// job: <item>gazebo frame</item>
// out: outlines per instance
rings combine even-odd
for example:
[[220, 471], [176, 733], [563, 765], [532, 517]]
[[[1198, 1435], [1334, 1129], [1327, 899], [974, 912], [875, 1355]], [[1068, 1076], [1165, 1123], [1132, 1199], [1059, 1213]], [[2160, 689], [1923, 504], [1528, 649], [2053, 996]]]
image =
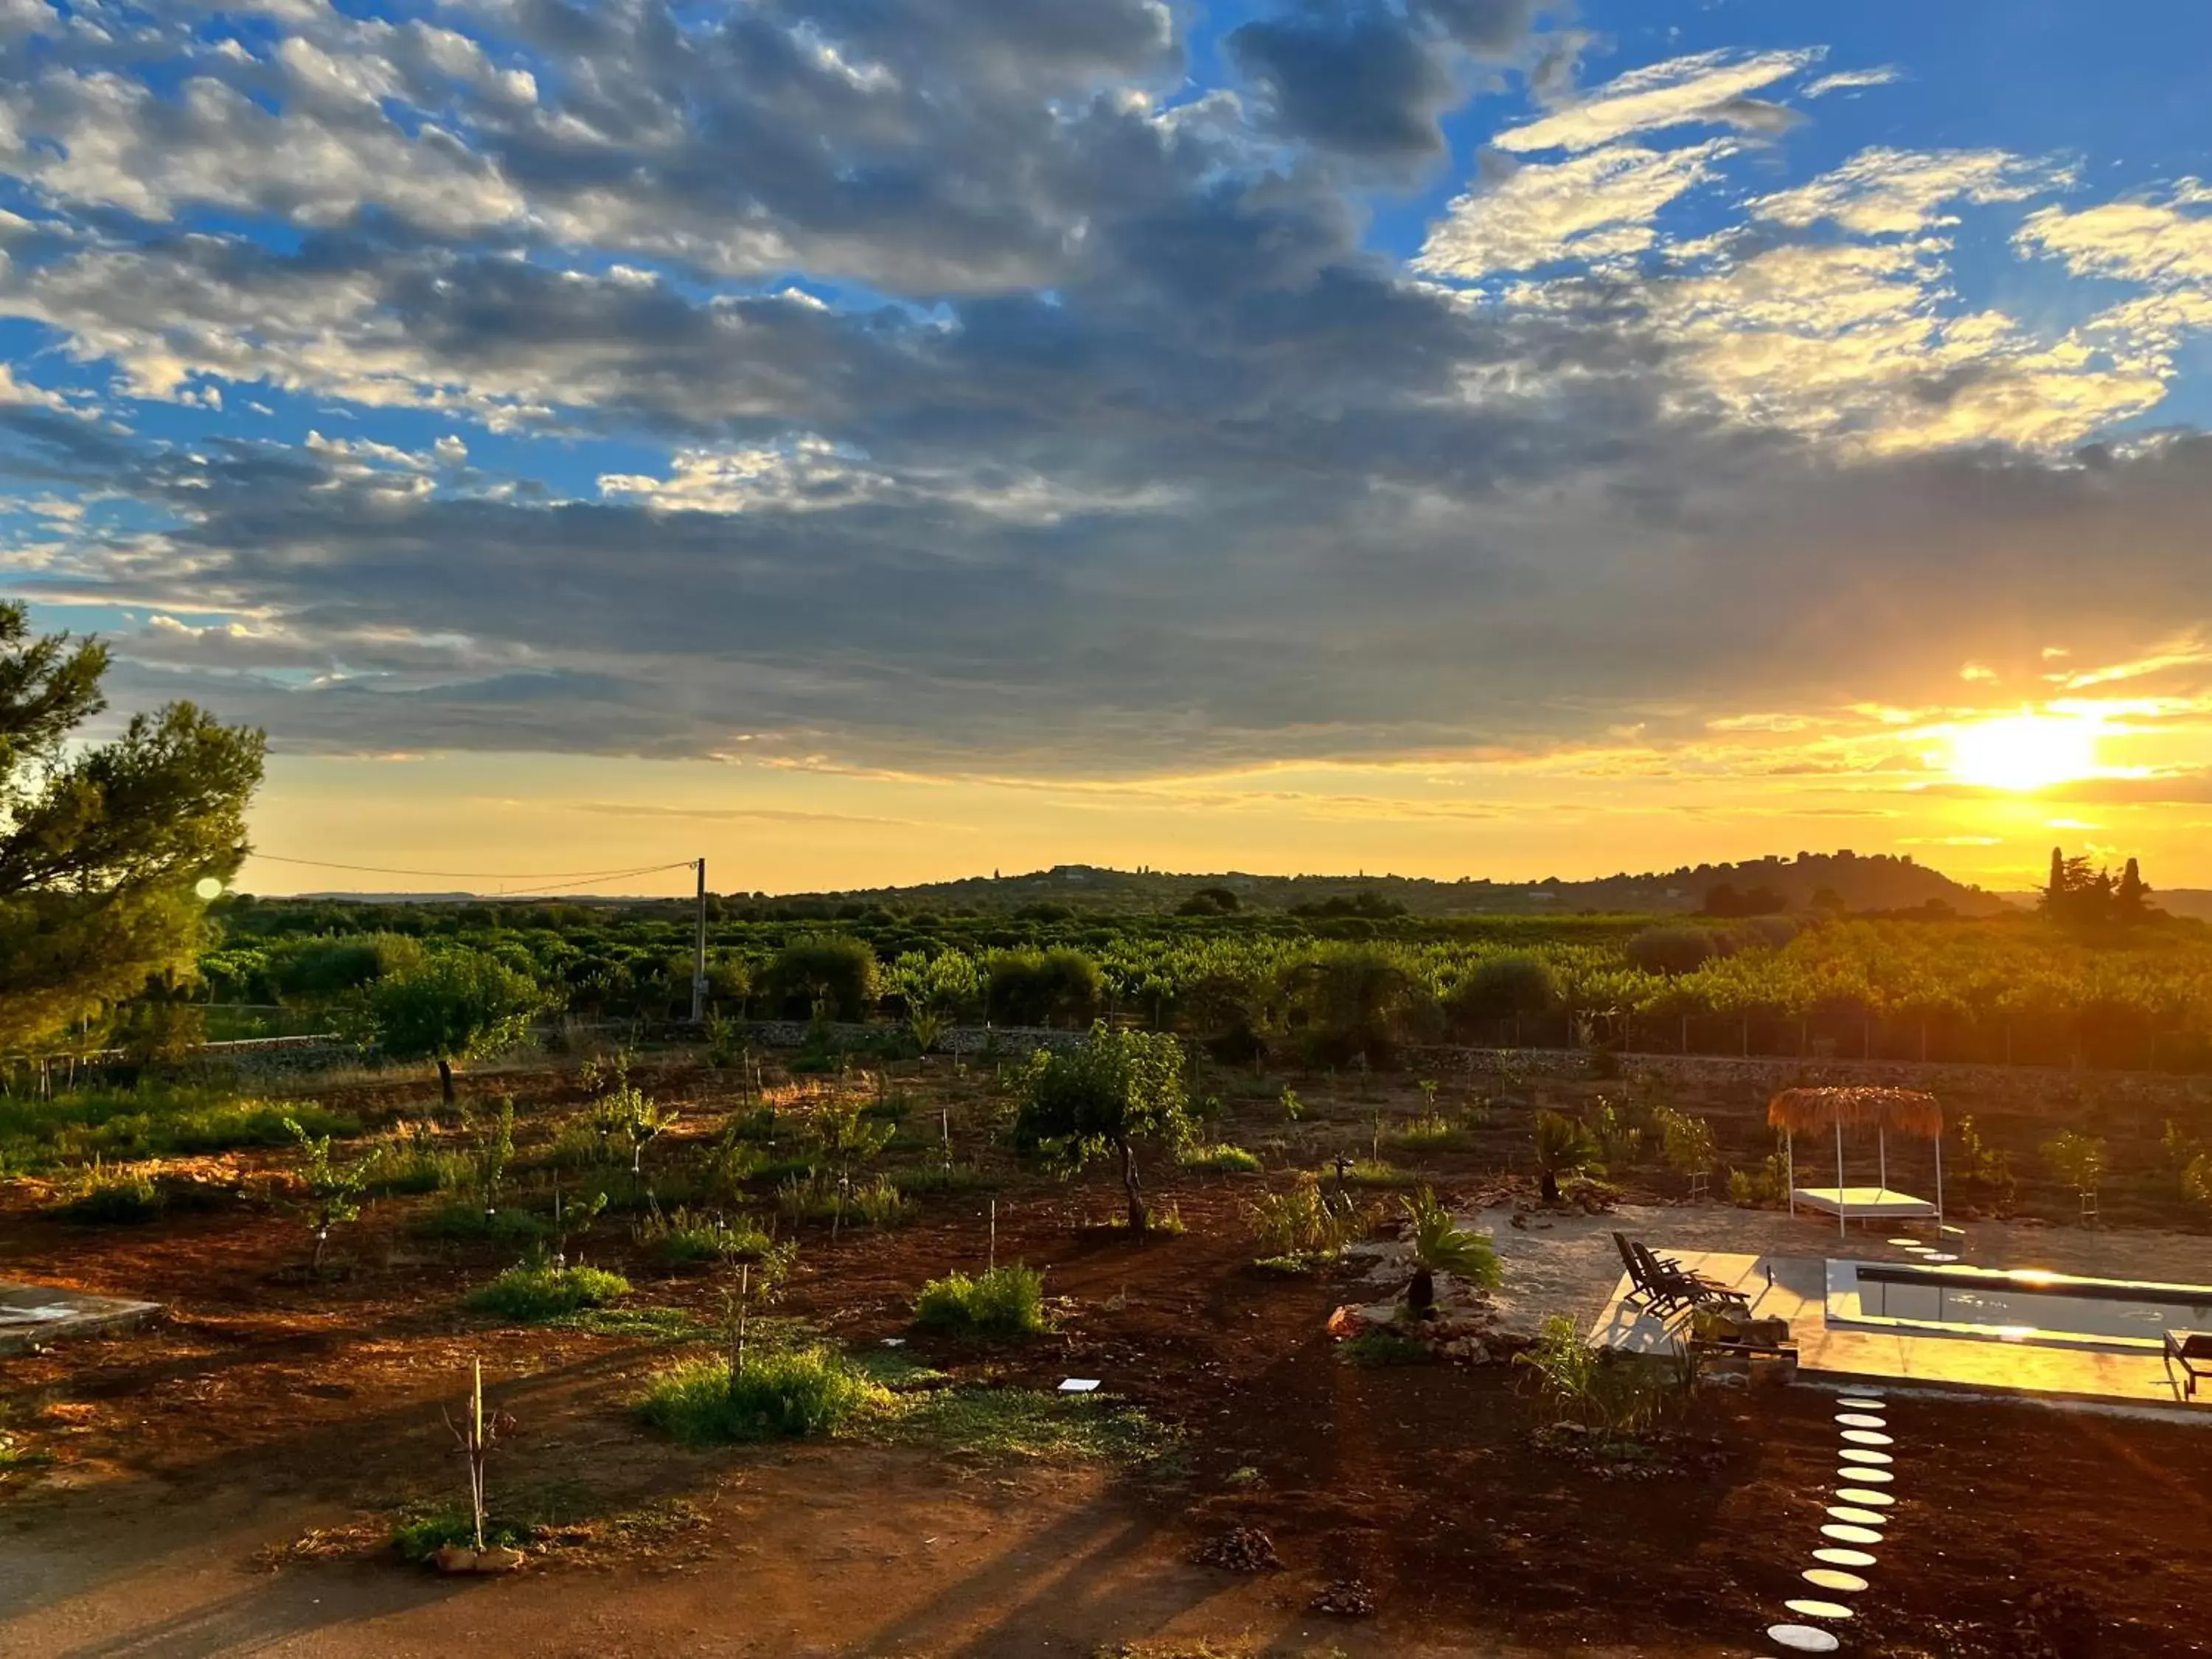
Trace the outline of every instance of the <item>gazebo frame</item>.
[[1803, 1087], [1784, 1090], [1772, 1097], [1768, 1112], [1770, 1126], [1785, 1133], [1786, 1183], [1790, 1213], [1796, 1214], [1794, 1133], [1832, 1129], [1835, 1145], [1837, 1204], [1839, 1235], [1847, 1238], [1849, 1215], [1844, 1199], [1844, 1129], [1875, 1126], [1877, 1131], [1879, 1168], [1877, 1192], [1887, 1192], [1887, 1131], [1894, 1127], [1902, 1133], [1929, 1139], [1934, 1144], [1937, 1234], [1941, 1237], [1943, 1215], [1942, 1156], [1942, 1115], [1936, 1097], [1924, 1091], [1880, 1087]]

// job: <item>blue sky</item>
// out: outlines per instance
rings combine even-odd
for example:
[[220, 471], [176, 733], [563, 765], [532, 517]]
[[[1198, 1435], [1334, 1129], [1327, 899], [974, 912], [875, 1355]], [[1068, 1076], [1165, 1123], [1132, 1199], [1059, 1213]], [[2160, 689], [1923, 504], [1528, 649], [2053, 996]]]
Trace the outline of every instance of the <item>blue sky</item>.
[[[51, 623], [109, 635], [124, 707], [185, 696], [268, 728], [276, 756], [263, 837], [420, 835], [361, 816], [350, 768], [382, 767], [395, 812], [498, 766], [496, 810], [647, 822], [674, 799], [696, 823], [741, 825], [756, 864], [811, 884], [1073, 856], [1315, 867], [1326, 855], [1452, 873], [1534, 856], [1569, 823], [1594, 868], [1835, 841], [1952, 847], [2006, 872], [2055, 827], [2098, 847], [2194, 858], [2212, 792], [2212, 587], [2202, 556], [2212, 454], [2212, 134], [2200, 107], [2212, 11], [2176, 0], [2108, 20], [2061, 4], [1548, 6], [1534, 0], [1322, 0], [1172, 9], [1152, 0], [745, 0], [731, 4], [467, 0], [381, 8], [274, 0], [238, 9], [0, 0], [0, 580]], [[2095, 722], [2097, 816], [1942, 793], [1948, 732], [2020, 712]]]

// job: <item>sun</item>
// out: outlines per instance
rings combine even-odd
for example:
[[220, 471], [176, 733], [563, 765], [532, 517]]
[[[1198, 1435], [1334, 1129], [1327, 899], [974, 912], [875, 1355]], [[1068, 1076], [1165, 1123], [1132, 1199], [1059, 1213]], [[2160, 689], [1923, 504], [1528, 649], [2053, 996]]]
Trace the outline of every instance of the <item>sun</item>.
[[2023, 714], [1991, 719], [1957, 728], [1951, 735], [1948, 772], [1959, 782], [2023, 793], [2094, 775], [2100, 769], [2097, 747], [2101, 728], [2098, 721], [2079, 717]]

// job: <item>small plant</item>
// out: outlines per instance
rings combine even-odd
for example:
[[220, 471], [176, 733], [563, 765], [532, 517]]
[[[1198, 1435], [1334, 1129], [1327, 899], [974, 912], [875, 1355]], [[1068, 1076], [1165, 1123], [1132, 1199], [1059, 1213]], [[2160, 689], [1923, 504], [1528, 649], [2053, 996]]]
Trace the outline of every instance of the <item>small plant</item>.
[[1409, 1171], [1375, 1158], [1348, 1160], [1339, 1166], [1340, 1182], [1349, 1185], [1382, 1188], [1410, 1187], [1419, 1184], [1419, 1177]]
[[1614, 1362], [1614, 1357], [1590, 1346], [1571, 1316], [1557, 1313], [1543, 1320], [1535, 1343], [1516, 1358], [1534, 1377], [1540, 1413], [1552, 1423], [1569, 1423], [1609, 1437], [1632, 1438], [1657, 1431], [1686, 1404], [1695, 1374], [1686, 1367], [1661, 1367], [1638, 1358]]
[[313, 1232], [313, 1246], [311, 1267], [315, 1273], [321, 1271], [331, 1226], [359, 1218], [362, 1195], [368, 1184], [371, 1156], [343, 1164], [332, 1162], [331, 1136], [311, 1137], [295, 1121], [287, 1120], [295, 1139], [308, 1154], [302, 1176], [308, 1197], [301, 1210]]
[[1698, 1176], [1710, 1170], [1717, 1155], [1716, 1137], [1709, 1120], [1662, 1106], [1655, 1115], [1662, 1137], [1662, 1155], [1669, 1168], [1683, 1175]]
[[2105, 1140], [2068, 1130], [2045, 1141], [2040, 1150], [2044, 1159], [2061, 1178], [2068, 1182], [2087, 1200], [2097, 1194], [2106, 1166], [2106, 1147]]
[[1543, 1202], [1560, 1202], [1559, 1178], [1594, 1159], [1597, 1148], [1579, 1121], [1555, 1110], [1543, 1109], [1536, 1114], [1533, 1139]]
[[994, 1334], [1018, 1335], [1040, 1334], [1048, 1328], [1042, 1305], [1042, 1274], [1023, 1263], [998, 1266], [974, 1277], [957, 1272], [926, 1283], [915, 1304], [915, 1323], [927, 1328]]
[[508, 1268], [468, 1297], [467, 1304], [474, 1311], [493, 1314], [517, 1322], [536, 1322], [554, 1319], [587, 1309], [604, 1307], [629, 1293], [630, 1285], [617, 1274], [592, 1268], [520, 1266]]
[[480, 1206], [488, 1224], [497, 1212], [498, 1201], [514, 1153], [514, 1104], [511, 1097], [502, 1098], [489, 1126], [478, 1131], [477, 1142], [462, 1165], [465, 1184]]
[[1304, 1114], [1305, 1108], [1296, 1091], [1287, 1086], [1281, 1091], [1279, 1103], [1286, 1121], [1297, 1122]]
[[1179, 1155], [1178, 1162], [1186, 1169], [1211, 1173], [1254, 1173], [1263, 1168], [1258, 1155], [1239, 1146], [1224, 1142], [1208, 1146], [1194, 1146]]
[[2017, 1184], [2008, 1152], [1990, 1146], [1982, 1138], [1972, 1115], [1961, 1116], [1958, 1125], [1960, 1151], [1957, 1162], [1958, 1177], [1966, 1186], [1992, 1196], [2002, 1205], [2008, 1206], [2015, 1197]]
[[1414, 1270], [1407, 1291], [1407, 1308], [1415, 1317], [1426, 1316], [1435, 1307], [1435, 1273], [1445, 1272], [1483, 1289], [1495, 1289], [1502, 1280], [1502, 1267], [1492, 1241], [1486, 1236], [1459, 1227], [1430, 1188], [1425, 1187], [1401, 1201], [1411, 1227], [1410, 1248]]
[[649, 1096], [626, 1081], [605, 1101], [603, 1109], [612, 1117], [631, 1153], [630, 1171], [634, 1178], [641, 1176], [644, 1148], [673, 1126], [679, 1115], [674, 1109], [660, 1106]]
[[472, 1547], [480, 1553], [486, 1548], [486, 1480], [489, 1457], [501, 1437], [513, 1427], [513, 1419], [504, 1413], [485, 1413], [480, 1358], [472, 1362], [472, 1387], [468, 1408], [462, 1423], [455, 1424], [449, 1413], [445, 1419], [469, 1466]]
[[1429, 1111], [1392, 1133], [1389, 1139], [1396, 1147], [1413, 1152], [1458, 1151], [1463, 1149], [1467, 1140], [1462, 1131], [1439, 1114]]
[[1633, 1121], [1629, 1109], [1609, 1097], [1601, 1097], [1595, 1109], [1589, 1131], [1597, 1150], [1598, 1159], [1608, 1168], [1633, 1164], [1641, 1152], [1644, 1136], [1644, 1128]]
[[1427, 1347], [1413, 1334], [1389, 1325], [1369, 1329], [1340, 1343], [1336, 1352], [1340, 1363], [1362, 1367], [1379, 1367], [1428, 1363], [1432, 1358]]
[[730, 1222], [719, 1213], [712, 1214], [678, 1206], [664, 1214], [655, 1205], [635, 1228], [635, 1239], [665, 1266], [674, 1267], [763, 1255], [773, 1245], [771, 1237], [743, 1213]]

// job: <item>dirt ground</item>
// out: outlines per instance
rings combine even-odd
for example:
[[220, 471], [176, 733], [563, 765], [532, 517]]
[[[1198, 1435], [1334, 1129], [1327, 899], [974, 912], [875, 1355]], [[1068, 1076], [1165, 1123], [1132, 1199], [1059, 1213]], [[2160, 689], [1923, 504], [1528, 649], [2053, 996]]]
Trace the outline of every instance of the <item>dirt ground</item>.
[[[684, 1450], [639, 1426], [626, 1401], [671, 1352], [665, 1343], [497, 1324], [460, 1304], [513, 1252], [423, 1243], [405, 1229], [410, 1200], [376, 1205], [346, 1241], [357, 1271], [330, 1284], [299, 1280], [300, 1230], [283, 1215], [246, 1205], [135, 1228], [69, 1228], [11, 1200], [0, 1212], [0, 1273], [161, 1299], [172, 1314], [152, 1332], [0, 1361], [0, 1423], [47, 1462], [0, 1474], [0, 1653], [76, 1656], [568, 1654], [1287, 1656], [1753, 1653], [1800, 1583], [1838, 1477], [1832, 1396], [1808, 1387], [1710, 1395], [1665, 1472], [1634, 1480], [1568, 1463], [1534, 1444], [1525, 1377], [1509, 1367], [1346, 1366], [1322, 1330], [1347, 1283], [1261, 1274], [1241, 1207], [1261, 1176], [1194, 1177], [1156, 1170], [1150, 1183], [1188, 1231], [1143, 1242], [1076, 1224], [1112, 1208], [1110, 1188], [1024, 1177], [998, 1198], [998, 1256], [1045, 1266], [1060, 1326], [1034, 1343], [985, 1349], [913, 1331], [907, 1310], [921, 1281], [986, 1255], [986, 1197], [930, 1196], [900, 1229], [808, 1234], [786, 1312], [859, 1346], [893, 1337], [968, 1382], [1048, 1388], [1067, 1375], [1091, 1376], [1181, 1436], [1176, 1455], [1138, 1472], [844, 1441]], [[2212, 1421], [2106, 1419], [2028, 1405], [1910, 1397], [1893, 1404], [1897, 1505], [1851, 1647], [1892, 1659], [2212, 1652]], [[459, 1493], [461, 1469], [442, 1419], [476, 1356], [516, 1432], [493, 1467], [494, 1488], [574, 1523], [514, 1579], [449, 1581], [397, 1562], [382, 1541], [404, 1505]], [[1307, 1084], [1313, 1116], [1286, 1128], [1257, 1101], [1231, 1104], [1229, 1132], [1280, 1161], [1356, 1133], [1368, 1107]], [[1491, 1192], [1527, 1128], [1505, 1109], [1471, 1149], [1419, 1162], [1457, 1196]], [[1246, 1577], [1190, 1564], [1197, 1543], [1240, 1524], [1271, 1536], [1283, 1571]], [[601, 1248], [652, 1303], [710, 1314], [715, 1291], [702, 1276], [654, 1277], [615, 1237]], [[1314, 1613], [1316, 1592], [1355, 1577], [1373, 1591], [1371, 1618]], [[373, 1112], [404, 1103], [365, 1091], [349, 1103]]]

